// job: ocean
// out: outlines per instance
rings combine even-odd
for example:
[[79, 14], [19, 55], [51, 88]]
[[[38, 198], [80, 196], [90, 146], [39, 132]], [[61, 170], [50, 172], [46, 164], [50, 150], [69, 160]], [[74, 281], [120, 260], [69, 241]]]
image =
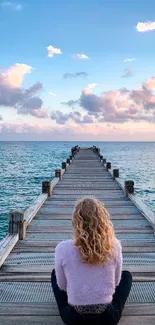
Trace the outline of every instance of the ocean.
[[135, 191], [152, 210], [155, 210], [155, 142], [80, 142], [0, 142], [0, 239], [6, 235], [8, 226], [8, 214], [11, 209], [25, 210], [30, 205], [41, 192], [41, 184], [43, 180], [52, 180], [55, 168], [60, 168], [62, 161], [66, 160], [70, 154], [71, 147], [77, 145], [83, 147], [95, 145], [100, 147], [103, 157], [112, 162], [112, 167], [119, 168], [120, 172], [120, 177], [124, 179], [131, 179], [135, 181]]

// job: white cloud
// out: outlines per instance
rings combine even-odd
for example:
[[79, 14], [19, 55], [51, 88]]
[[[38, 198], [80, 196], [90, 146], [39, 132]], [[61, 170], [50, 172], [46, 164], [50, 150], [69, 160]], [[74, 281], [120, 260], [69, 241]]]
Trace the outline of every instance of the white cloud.
[[71, 57], [75, 60], [85, 60], [90, 58], [86, 55], [81, 53], [82, 54], [76, 54]]
[[128, 58], [124, 59], [124, 62], [131, 62], [136, 60], [136, 58]]
[[54, 96], [55, 98], [56, 94], [51, 92], [52, 91], [49, 91], [49, 95]]
[[98, 84], [96, 83], [91, 83], [90, 85], [89, 83], [87, 87], [91, 89], [95, 88]]
[[153, 20], [152, 22], [150, 21], [146, 22], [138, 22], [137, 26], [136, 27], [137, 31], [140, 32], [146, 32], [150, 31], [155, 30], [155, 23]]
[[96, 87], [98, 84], [96, 83], [90, 83], [92, 84], [88, 84], [87, 87], [86, 86], [83, 90], [83, 93], [89, 95], [87, 94], [92, 94], [92, 89]]
[[4, 72], [0, 74], [0, 81], [3, 81], [3, 84], [6, 84], [10, 86], [11, 87], [20, 87], [22, 84], [24, 77], [25, 74], [27, 74], [31, 73], [33, 68], [30, 66], [25, 64], [17, 63], [15, 64], [9, 68]]
[[56, 54], [62, 54], [62, 51], [60, 49], [53, 47], [55, 46], [49, 45], [47, 48], [48, 53], [48, 57], [52, 57]]
[[3, 1], [5, 2], [1, 2], [0, 5], [2, 7], [9, 7], [14, 10], [19, 11], [21, 11], [23, 8], [24, 7], [20, 4], [14, 4], [11, 2]]

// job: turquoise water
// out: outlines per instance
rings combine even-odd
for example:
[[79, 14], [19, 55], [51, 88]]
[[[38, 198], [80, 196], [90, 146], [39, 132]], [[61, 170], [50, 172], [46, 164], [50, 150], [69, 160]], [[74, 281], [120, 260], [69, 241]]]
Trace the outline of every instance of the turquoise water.
[[55, 168], [61, 167], [61, 162], [69, 156], [71, 147], [78, 144], [80, 146], [88, 146], [95, 145], [101, 148], [101, 151], [105, 158], [112, 162], [112, 166], [120, 168], [120, 176], [124, 179], [129, 178], [135, 180], [135, 188], [137, 193], [143, 200], [147, 204], [155, 211], [155, 142], [150, 143], [122, 142], [38, 142], [0, 142], [0, 239], [6, 234], [8, 223], [8, 212], [12, 209], [26, 209], [41, 192], [41, 184], [43, 180], [50, 180], [53, 178]]

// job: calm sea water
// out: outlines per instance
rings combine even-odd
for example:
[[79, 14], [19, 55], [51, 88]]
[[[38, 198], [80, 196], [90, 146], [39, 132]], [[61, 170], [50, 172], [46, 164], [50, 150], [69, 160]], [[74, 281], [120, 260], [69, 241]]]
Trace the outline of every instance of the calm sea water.
[[125, 179], [129, 178], [135, 180], [135, 188], [137, 193], [143, 200], [147, 204], [155, 211], [155, 142], [148, 143], [144, 142], [138, 143], [134, 142], [48, 142], [0, 142], [0, 239], [6, 234], [8, 225], [8, 212], [12, 209], [26, 209], [35, 199], [41, 193], [41, 184], [43, 180], [50, 180], [53, 178], [55, 168], [61, 167], [61, 162], [69, 156], [71, 147], [78, 144], [80, 146], [88, 146], [95, 145], [101, 148], [101, 151], [105, 158], [112, 162], [113, 167], [118, 167], [120, 170], [120, 176]]

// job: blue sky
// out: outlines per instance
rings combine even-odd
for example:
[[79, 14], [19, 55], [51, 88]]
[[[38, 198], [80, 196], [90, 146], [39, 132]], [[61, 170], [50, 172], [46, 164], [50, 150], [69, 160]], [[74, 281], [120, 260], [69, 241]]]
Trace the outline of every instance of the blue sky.
[[[72, 138], [106, 140], [121, 139], [126, 133], [125, 140], [153, 140], [155, 133], [153, 132], [155, 120], [154, 94], [155, 56], [155, 36], [154, 15], [155, 5], [154, 1], [114, 1], [93, 0], [85, 1], [72, 0], [68, 1], [57, 0], [49, 1], [32, 0], [22, 1], [1, 1], [0, 10], [0, 80], [2, 88], [0, 95], [0, 104], [1, 128], [0, 139], [8, 139], [13, 136], [13, 139], [51, 139], [60, 140]], [[26, 108], [24, 96], [24, 109], [20, 100], [7, 103], [5, 96], [7, 90], [7, 97], [13, 98], [12, 92], [18, 91], [18, 95], [38, 82], [42, 85], [33, 96], [41, 98], [42, 102], [41, 106], [34, 106], [34, 99]], [[10, 71], [13, 66], [13, 78], [19, 77], [15, 75], [23, 73], [21, 82], [16, 85], [6, 79]], [[47, 49], [49, 45], [62, 52], [49, 57]], [[134, 103], [132, 91], [139, 91], [141, 86], [141, 101], [134, 97]], [[74, 99], [78, 103], [74, 106], [60, 104]], [[115, 93], [125, 87], [128, 91], [122, 105], [123, 92]], [[74, 59], [76, 54], [85, 55], [88, 59]], [[81, 72], [88, 76], [81, 75], [75, 78], [75, 74]], [[63, 77], [65, 73], [73, 74], [66, 79]], [[146, 95], [146, 80], [150, 85]], [[38, 114], [38, 110], [42, 111], [44, 109], [43, 117]], [[31, 130], [31, 138], [26, 134]], [[96, 83], [96, 87], [88, 86]], [[57, 95], [52, 97], [49, 92]], [[37, 125], [40, 132], [36, 133]], [[124, 62], [125, 58], [130, 60]]]

